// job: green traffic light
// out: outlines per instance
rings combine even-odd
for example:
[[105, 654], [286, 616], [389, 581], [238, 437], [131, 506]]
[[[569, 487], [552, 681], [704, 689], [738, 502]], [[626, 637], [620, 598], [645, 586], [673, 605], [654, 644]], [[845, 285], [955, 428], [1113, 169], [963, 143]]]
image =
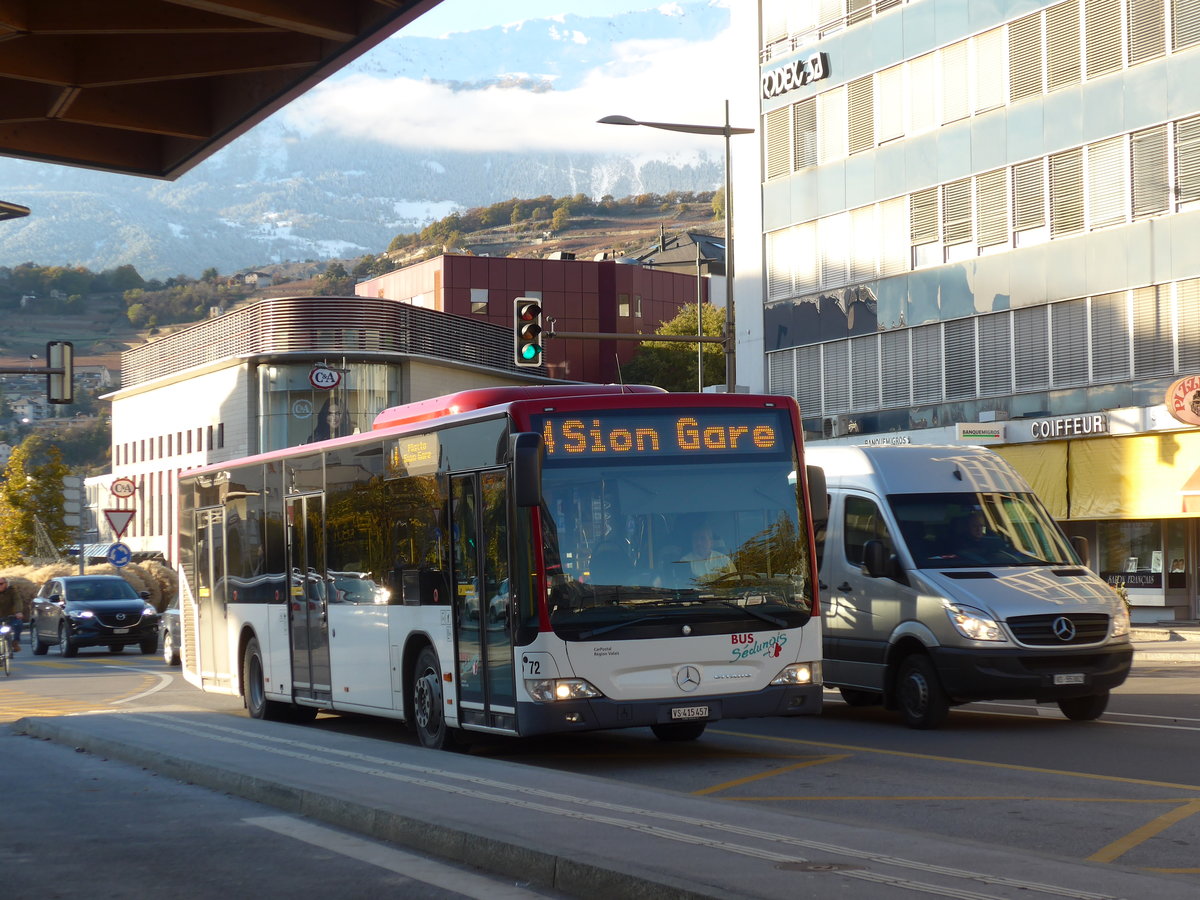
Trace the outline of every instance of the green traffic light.
[[523, 359], [528, 361], [536, 359], [541, 352], [541, 348], [535, 345], [530, 344], [522, 347], [520, 352]]

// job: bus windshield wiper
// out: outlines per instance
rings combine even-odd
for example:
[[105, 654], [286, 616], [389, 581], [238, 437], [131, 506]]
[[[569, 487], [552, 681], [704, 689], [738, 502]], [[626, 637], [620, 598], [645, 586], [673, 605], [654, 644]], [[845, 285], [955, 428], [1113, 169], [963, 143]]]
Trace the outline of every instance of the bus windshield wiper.
[[623, 621], [617, 622], [578, 634], [581, 640], [586, 640], [628, 626], [644, 623], [650, 621], [668, 618], [668, 616], [663, 614], [653, 614], [639, 617]]
[[784, 620], [780, 618], [758, 610], [752, 607], [742, 605], [729, 600], [720, 600], [715, 602], [717, 602], [724, 606], [738, 610], [774, 625], [779, 628], [784, 628], [788, 627], [788, 623]]

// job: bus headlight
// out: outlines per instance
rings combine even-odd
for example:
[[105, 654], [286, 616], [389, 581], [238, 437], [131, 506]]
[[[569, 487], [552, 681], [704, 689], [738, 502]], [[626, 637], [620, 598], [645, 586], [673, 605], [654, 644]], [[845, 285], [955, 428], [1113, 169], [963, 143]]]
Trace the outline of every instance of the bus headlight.
[[1131, 625], [1129, 612], [1124, 603], [1120, 602], [1117, 609], [1112, 618], [1112, 637], [1123, 637], [1129, 634]]
[[786, 666], [769, 684], [773, 685], [803, 685], [820, 684], [822, 680], [821, 666], [819, 662], [811, 662], [807, 663], [797, 663]]
[[1007, 640], [999, 625], [982, 611], [973, 607], [944, 601], [945, 609], [950, 620], [959, 634], [968, 639], [978, 641], [1006, 642]]
[[546, 703], [557, 701], [585, 699], [603, 696], [601, 692], [584, 679], [574, 678], [564, 678], [560, 679], [526, 679], [525, 684], [527, 692], [534, 701]]

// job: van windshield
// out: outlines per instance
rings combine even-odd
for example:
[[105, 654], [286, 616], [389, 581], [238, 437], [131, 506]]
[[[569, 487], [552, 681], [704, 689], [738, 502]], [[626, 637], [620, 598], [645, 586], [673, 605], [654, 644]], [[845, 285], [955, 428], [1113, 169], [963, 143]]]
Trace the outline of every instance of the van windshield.
[[890, 495], [889, 500], [903, 538], [918, 568], [969, 568], [1080, 564], [1073, 550], [1058, 527], [1032, 493], [981, 492], [957, 494], [932, 493]]

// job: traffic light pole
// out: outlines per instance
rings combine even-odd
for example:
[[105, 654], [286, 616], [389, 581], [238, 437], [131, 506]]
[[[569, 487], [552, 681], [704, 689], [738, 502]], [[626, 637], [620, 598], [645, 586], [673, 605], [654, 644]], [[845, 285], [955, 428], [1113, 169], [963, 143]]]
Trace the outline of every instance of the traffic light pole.
[[28, 375], [33, 374], [45, 374], [47, 378], [47, 399], [49, 403], [66, 404], [73, 403], [73, 346], [70, 342], [60, 341], [47, 342], [46, 353], [47, 366], [36, 369], [29, 367], [0, 367], [0, 374]]

